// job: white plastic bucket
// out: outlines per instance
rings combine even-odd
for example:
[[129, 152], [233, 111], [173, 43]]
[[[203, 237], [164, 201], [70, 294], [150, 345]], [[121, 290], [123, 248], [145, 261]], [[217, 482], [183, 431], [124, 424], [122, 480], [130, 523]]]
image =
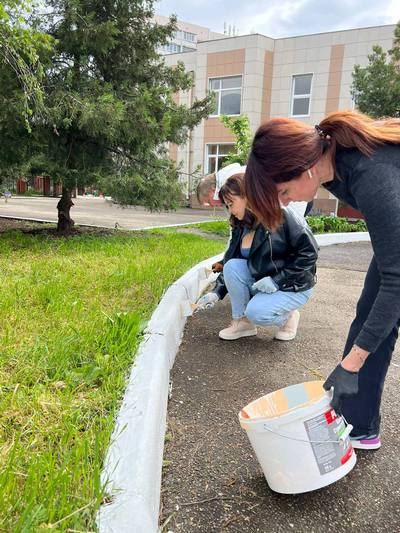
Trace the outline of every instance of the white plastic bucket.
[[239, 414], [239, 420], [242, 428], [246, 430], [249, 439], [271, 489], [279, 493], [294, 494], [315, 490], [335, 482], [345, 476], [356, 464], [356, 456], [350, 442], [349, 436], [352, 426], [346, 425], [342, 417], [338, 416], [330, 406], [331, 395], [322, 388], [323, 381], [312, 381], [287, 387], [266, 395], [248, 404]]

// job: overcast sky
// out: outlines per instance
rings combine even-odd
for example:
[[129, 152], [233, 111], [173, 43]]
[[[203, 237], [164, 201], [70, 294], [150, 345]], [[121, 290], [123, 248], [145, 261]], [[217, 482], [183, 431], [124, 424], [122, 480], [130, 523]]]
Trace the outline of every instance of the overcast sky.
[[192, 2], [187, 0], [161, 0], [156, 3], [156, 13], [163, 15], [177, 14], [179, 19], [201, 25], [223, 34], [224, 23], [236, 27], [241, 35], [257, 32], [274, 38], [313, 33], [397, 23], [400, 19], [400, 0], [243, 0], [196, 0]]

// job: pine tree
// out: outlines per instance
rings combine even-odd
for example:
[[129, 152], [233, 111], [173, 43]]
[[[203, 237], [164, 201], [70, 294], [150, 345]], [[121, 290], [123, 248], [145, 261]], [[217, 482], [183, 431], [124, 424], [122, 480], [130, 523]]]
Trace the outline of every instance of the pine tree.
[[38, 127], [42, 144], [46, 171], [63, 185], [62, 197], [59, 203], [59, 231], [69, 231], [73, 223], [70, 217], [71, 191], [77, 186], [97, 184], [121, 203], [144, 205], [151, 209], [171, 209], [179, 204], [181, 193], [176, 166], [167, 158], [167, 142], [181, 144], [185, 142], [189, 131], [210, 113], [212, 105], [210, 97], [194, 102], [190, 108], [175, 103], [173, 95], [180, 90], [188, 90], [193, 84], [192, 78], [181, 63], [175, 68], [168, 67], [157, 52], [158, 47], [166, 43], [175, 28], [175, 19], [164, 27], [155, 24], [152, 19], [154, 12], [153, 1], [137, 0], [52, 0], [47, 3], [52, 11], [44, 27], [56, 40], [55, 53], [48, 66], [45, 100], [49, 118]]

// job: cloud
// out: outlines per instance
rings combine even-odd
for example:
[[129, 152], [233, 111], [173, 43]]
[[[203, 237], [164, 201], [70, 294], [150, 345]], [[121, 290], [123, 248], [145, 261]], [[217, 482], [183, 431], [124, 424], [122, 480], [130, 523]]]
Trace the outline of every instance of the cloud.
[[223, 32], [224, 22], [237, 28], [240, 34], [245, 34], [253, 32], [261, 33], [274, 38], [330, 31], [395, 23], [400, 20], [400, 2], [396, 0], [383, 0], [379, 2], [375, 0], [338, 0], [334, 2], [326, 0], [272, 0], [266, 1], [254, 0], [196, 0], [195, 5], [175, 0], [162, 0], [157, 11], [165, 15], [175, 11], [179, 18], [183, 20], [208, 27], [216, 31]]

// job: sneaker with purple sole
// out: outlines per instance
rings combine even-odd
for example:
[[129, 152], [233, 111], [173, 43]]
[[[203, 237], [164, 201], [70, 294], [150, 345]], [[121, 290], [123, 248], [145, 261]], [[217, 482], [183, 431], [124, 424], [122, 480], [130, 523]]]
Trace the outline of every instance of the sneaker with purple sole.
[[373, 435], [375, 436], [360, 438], [350, 438], [351, 443], [354, 449], [372, 450], [376, 450], [380, 448], [381, 446], [381, 441], [379, 436]]

